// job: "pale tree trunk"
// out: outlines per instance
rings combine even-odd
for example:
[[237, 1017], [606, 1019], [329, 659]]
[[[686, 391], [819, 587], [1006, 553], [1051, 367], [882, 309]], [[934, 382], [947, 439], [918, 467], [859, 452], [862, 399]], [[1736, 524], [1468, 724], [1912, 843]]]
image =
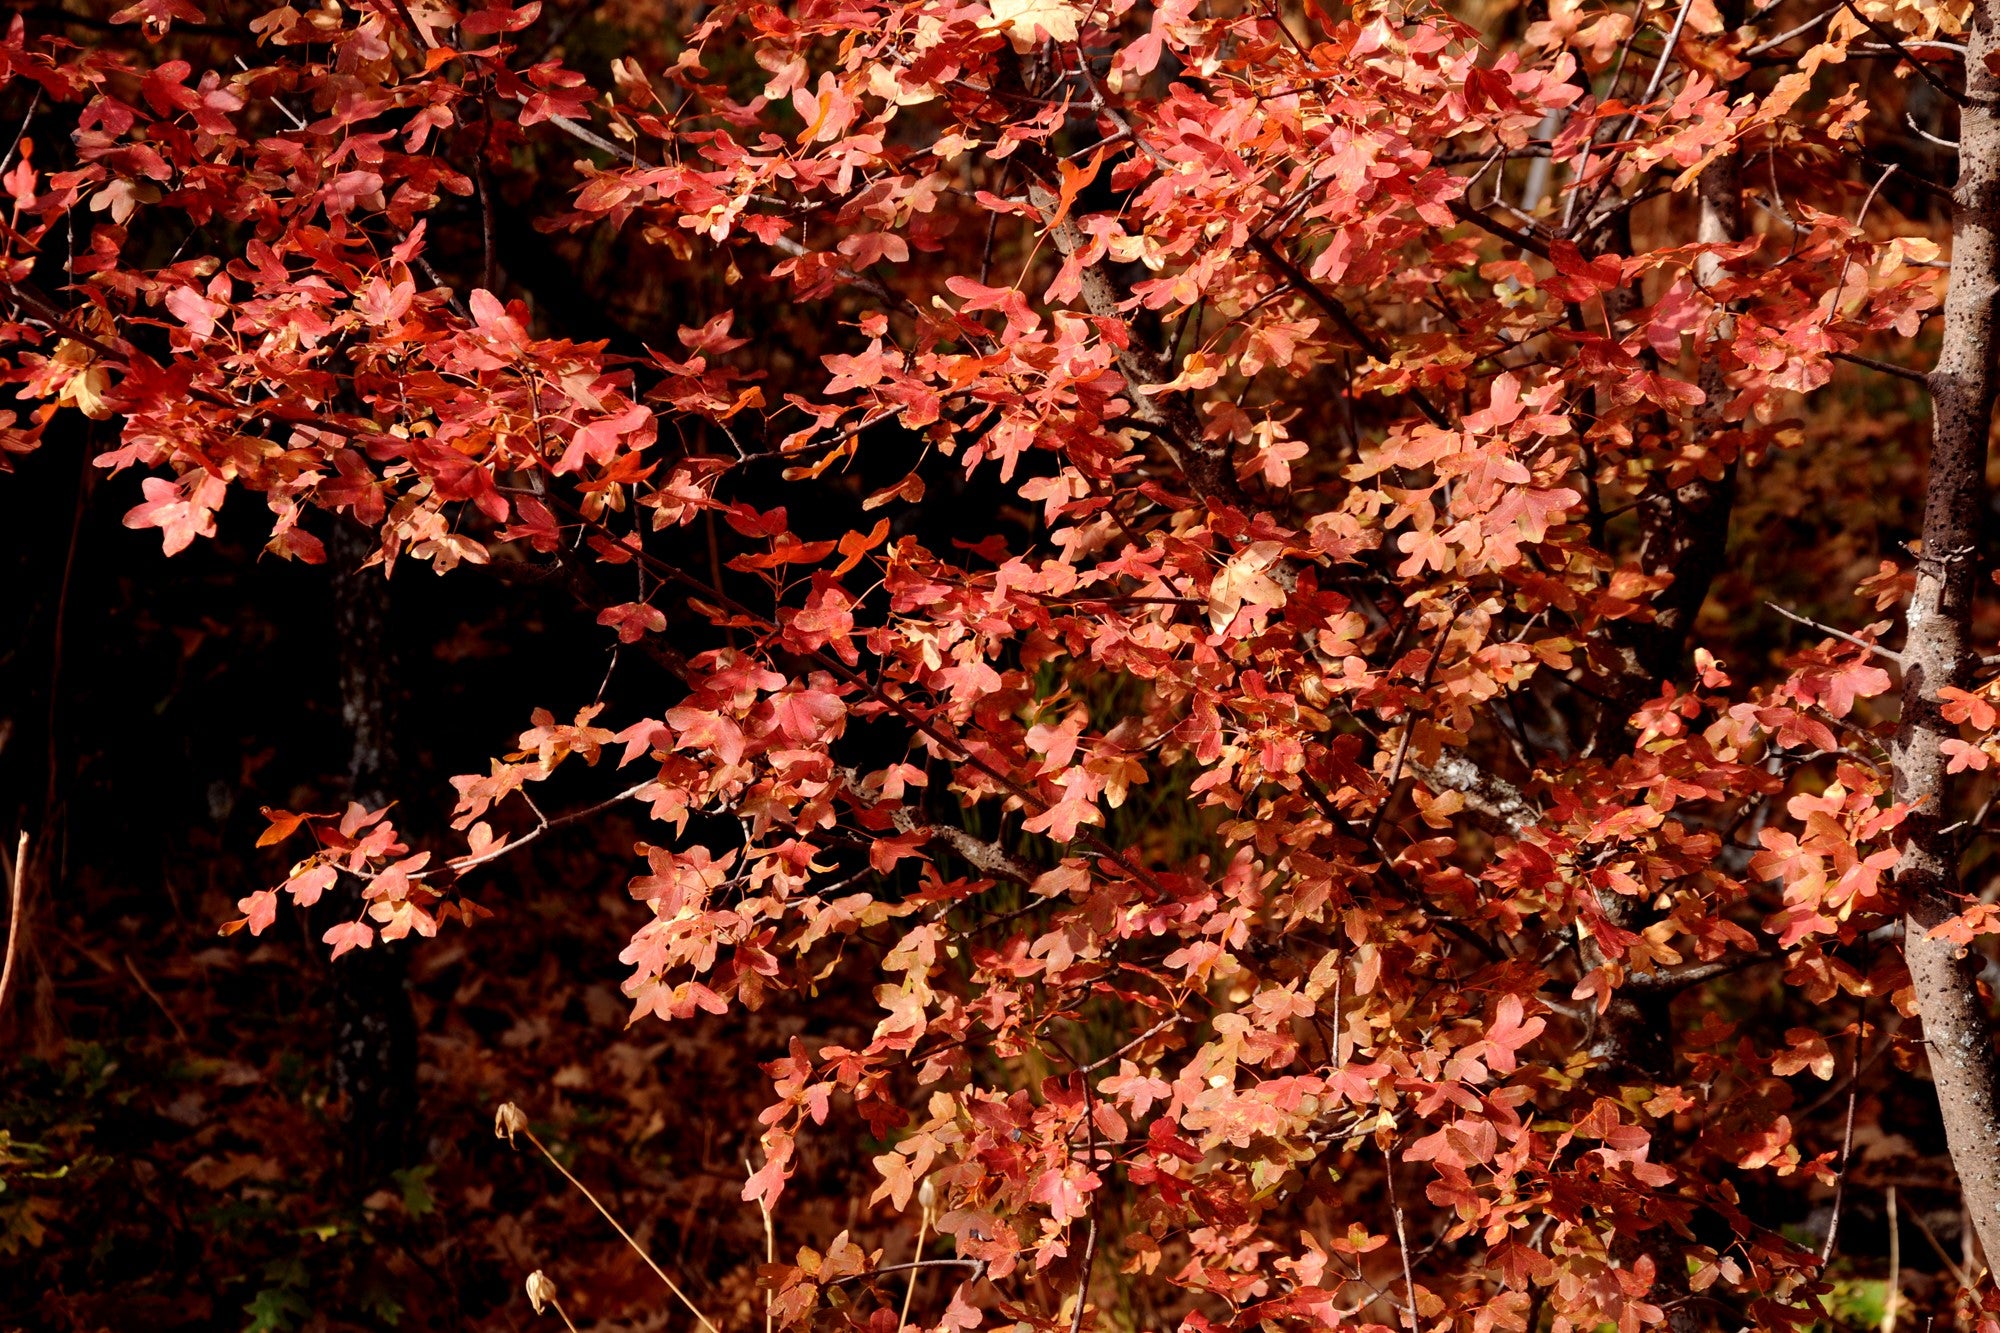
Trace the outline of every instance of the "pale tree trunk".
[[1912, 807], [1895, 879], [1907, 914], [1905, 947], [1950, 1151], [1978, 1237], [1989, 1254], [2000, 1253], [2000, 1094], [1988, 1015], [1976, 989], [1972, 960], [1947, 941], [1930, 938], [1929, 930], [1958, 911], [1958, 839], [1951, 826], [1951, 788], [1941, 744], [1958, 733], [1939, 711], [1939, 690], [1962, 680], [1971, 662], [1969, 636], [1976, 583], [1988, 440], [1995, 393], [1993, 341], [1996, 293], [2000, 293], [2000, 117], [1993, 102], [2000, 85], [1986, 64], [2000, 49], [1995, 30], [2000, 0], [1983, 0], [1974, 8], [1966, 58], [1967, 91], [1960, 118], [1959, 174], [1953, 211], [1951, 263], [1942, 348], [1930, 378], [1934, 423], [1917, 580], [1908, 615], [1901, 722], [1892, 747], [1896, 798]]

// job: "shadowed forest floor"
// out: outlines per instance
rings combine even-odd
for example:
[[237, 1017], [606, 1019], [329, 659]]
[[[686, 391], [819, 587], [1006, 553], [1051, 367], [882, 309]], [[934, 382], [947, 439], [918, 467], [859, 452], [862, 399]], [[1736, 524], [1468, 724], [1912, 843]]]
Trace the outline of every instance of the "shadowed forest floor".
[[[618, 955], [644, 911], [626, 893], [633, 828], [614, 812], [570, 828], [497, 868], [478, 894], [494, 918], [409, 948], [419, 1035], [421, 1113], [399, 1146], [406, 1169], [370, 1182], [348, 1173], [331, 1085], [327, 952], [294, 912], [261, 938], [215, 935], [237, 899], [283, 875], [285, 856], [256, 848], [261, 805], [326, 809], [347, 753], [337, 708], [326, 573], [265, 561], [228, 540], [163, 562], [155, 542], [118, 525], [135, 481], [97, 478], [75, 508], [9, 516], [3, 765], [10, 803], [37, 833], [20, 986], [0, 1026], [10, 1072], [0, 1083], [0, 1327], [71, 1330], [156, 1328], [515, 1328], [534, 1324], [521, 1284], [533, 1268], [548, 1269], [573, 1316], [640, 1329], [674, 1320], [657, 1280], [543, 1160], [495, 1141], [491, 1117], [500, 1100], [517, 1100], [570, 1165], [717, 1318], [748, 1320], [765, 1239], [757, 1212], [737, 1199], [768, 1083], [756, 1062], [776, 1056], [802, 1020], [769, 1014], [677, 1027], [650, 1022], [628, 1031]], [[525, 720], [533, 706], [574, 709], [598, 691], [607, 656], [553, 650], [606, 635], [556, 593], [479, 575], [440, 581], [419, 567], [394, 580], [393, 624], [404, 669], [402, 820], [420, 835], [446, 833], [450, 774], [475, 769], [512, 740], [511, 722], [467, 731], [464, 718]], [[47, 450], [22, 462], [24, 492], [75, 496], [76, 451]], [[837, 1177], [867, 1169], [865, 1143], [834, 1159], [809, 1148], [806, 1170], [833, 1176], [799, 1196], [866, 1198]], [[624, 655], [607, 693], [657, 686], [643, 657]], [[578, 807], [607, 794], [612, 775], [593, 772], [567, 790]], [[59, 669], [51, 651], [59, 607], [64, 649]], [[857, 1217], [811, 1217], [830, 1234]]]

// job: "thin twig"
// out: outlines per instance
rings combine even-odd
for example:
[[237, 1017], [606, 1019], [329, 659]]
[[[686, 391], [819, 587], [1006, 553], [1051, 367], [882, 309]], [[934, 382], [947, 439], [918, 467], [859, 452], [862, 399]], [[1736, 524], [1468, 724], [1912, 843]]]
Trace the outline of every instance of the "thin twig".
[[[484, 852], [451, 860], [442, 868], [453, 875], [454, 880], [461, 879], [473, 869], [519, 850], [553, 830], [600, 813], [636, 796], [658, 780], [648, 779], [593, 805], [550, 818], [544, 816], [524, 789], [519, 793], [537, 816], [537, 826], [516, 839], [501, 843]], [[407, 875], [412, 882], [421, 881], [432, 875], [433, 871], [419, 871]]]
[[[1399, 783], [1417, 720], [1413, 713], [1406, 721], [1391, 768], [1383, 801], [1374, 811], [1367, 829], [1367, 836], [1371, 843], [1376, 838], [1388, 809], [1395, 799], [1396, 788]], [[1457, 612], [1455, 608], [1439, 636], [1425, 670], [1420, 692], [1427, 692], [1457, 619]]]
[[[1851, 253], [1843, 258], [1842, 266], [1833, 292], [1820, 323], [1821, 328], [1837, 315], [1844, 295], [1845, 284], [1851, 268], [1853, 257]], [[1857, 233], [1862, 232], [1866, 217], [1881, 188], [1898, 169], [1898, 164], [1891, 163], [1884, 170], [1870, 189], [1858, 211], [1854, 226]]]
[[1764, 53], [1827, 22], [1840, 7], [1836, 5], [1810, 20], [1744, 51], [1738, 58], [1747, 60]]
[[[1097, 1198], [1093, 1194], [1087, 1216], [1087, 1227], [1070, 1333], [1081, 1333], [1084, 1322], [1098, 1236], [1097, 1215]], [[1097, 1144], [1093, 1096], [1088, 1075], [1079, 1073], [1079, 1080], [1083, 1092], [1086, 1136], [1086, 1171], [1094, 1169]]]
[[1679, 40], [1691, 11], [1693, 0], [1683, 0], [1674, 23], [1657, 60], [1645, 91], [1639, 100], [1639, 105], [1643, 106], [1651, 101], [1663, 82], [1666, 69], [1679, 44]]
[[185, 1045], [189, 1040], [186, 1030], [175, 1014], [169, 1009], [162, 998], [141, 973], [130, 955], [126, 954], [124, 958], [124, 965], [141, 990], [155, 1005], [170, 1022], [180, 1042]]
[[1078, 1072], [1087, 1075], [1122, 1057], [1165, 1029], [1182, 1021], [1182, 1015], [1173, 1014], [1162, 1020], [1132, 1040], [1106, 1056], [1088, 1065], [1082, 1067]]
[[[594, 131], [569, 118], [558, 115], [546, 117], [547, 122], [578, 141], [610, 155], [615, 162], [626, 156], [626, 152], [615, 144], [599, 135]], [[523, 101], [527, 94], [522, 94]]]
[[1784, 956], [1778, 953], [1758, 951], [1709, 962], [1685, 964], [1654, 971], [1630, 973], [1624, 990], [1656, 995], [1674, 994], [1713, 979], [1765, 962], [1773, 961]]
[[1385, 1147], [1386, 1176], [1385, 1184], [1391, 1208], [1406, 1289], [1406, 1314], [1412, 1331], [1420, 1327], [1416, 1309], [1415, 1290], [1404, 1216], [1395, 1188], [1393, 1148]]
[[887, 1273], [946, 1266], [971, 1268], [983, 1274], [986, 1264], [983, 1260], [952, 1258], [943, 1258], [883, 1266], [863, 1272], [825, 1280], [825, 1285], [833, 1285], [875, 1277]]
[[[758, 1200], [766, 1237], [767, 1264], [775, 1265], [775, 1230], [768, 1199], [760, 1193]], [[773, 1293], [767, 1287], [765, 1297], [766, 1333], [772, 1333], [774, 1326], [774, 1314]], [[754, 1177], [754, 1169], [746, 1156], [744, 1163], [747, 1173]]]
[[13, 158], [27, 132], [40, 103], [42, 89], [37, 86], [18, 130], [4, 157], [0, 157], [0, 173], [12, 165]]
[[1915, 1208], [1905, 1205], [1903, 1211], [1916, 1226], [1955, 1280], [1968, 1292], [1974, 1290], [1973, 1285], [1961, 1267], [1949, 1254]]
[[[1276, 270], [1282, 278], [1331, 318], [1371, 357], [1386, 366], [1392, 362], [1392, 353], [1385, 343], [1362, 327], [1340, 301], [1320, 287], [1270, 240], [1260, 235], [1252, 234], [1251, 247]], [[1446, 415], [1419, 390], [1412, 388], [1409, 392], [1412, 400], [1433, 424], [1448, 430], [1450, 423]]]
[[1547, 243], [1525, 231], [1518, 231], [1494, 219], [1460, 200], [1454, 200], [1448, 206], [1454, 216], [1483, 229], [1509, 243], [1546, 260], [1551, 256]]
[[1901, 668], [1906, 664], [1902, 655], [1882, 646], [1797, 614], [1775, 603], [1767, 601], [1766, 605], [1786, 618], [1800, 624], [1814, 629], [1855, 646], [1863, 648]]
[[[1608, 143], [1615, 144], [1622, 141], [1636, 123], [1642, 108], [1649, 104], [1664, 80], [1666, 70], [1678, 47], [1680, 38], [1692, 8], [1693, 0], [1683, 0], [1657, 59], [1644, 93], [1623, 118]], [[1592, 218], [1592, 211], [1616, 178], [1615, 169], [1608, 169], [1581, 209], [1573, 210], [1577, 195], [1575, 187], [1582, 184], [1591, 151], [1596, 145], [1594, 134], [1586, 144], [1582, 160], [1576, 172], [1571, 195], [1565, 206], [1564, 229], [1566, 233], [1590, 225]], [[1615, 73], [1611, 84], [1614, 92], [1620, 77]], [[1640, 32], [1636, 24], [1627, 44]], [[1623, 56], [1621, 52], [1620, 64], [1622, 70]]]
[[1858, 1095], [1862, 1032], [1858, 1028], [1854, 1037], [1851, 1059], [1850, 1086], [1845, 1116], [1840, 1162], [1828, 1230], [1820, 1254], [1822, 1270], [1830, 1260], [1835, 1248], [1841, 1219], [1847, 1173], [1852, 1150], [1856, 1108]]
[[1897, 1038], [1901, 1016], [1891, 1011], [1881, 1036], [1859, 1066], [1807, 1105], [1793, 1113], [1795, 1120], [1802, 1120], [1830, 1103], [1848, 1089], [1860, 1076], [1865, 1075], [1894, 1044]]
[[1956, 151], [1961, 147], [1958, 141], [1945, 139], [1930, 133], [1916, 123], [1911, 113], [1905, 110], [1904, 121], [1906, 127], [1923, 139], [1935, 145]]

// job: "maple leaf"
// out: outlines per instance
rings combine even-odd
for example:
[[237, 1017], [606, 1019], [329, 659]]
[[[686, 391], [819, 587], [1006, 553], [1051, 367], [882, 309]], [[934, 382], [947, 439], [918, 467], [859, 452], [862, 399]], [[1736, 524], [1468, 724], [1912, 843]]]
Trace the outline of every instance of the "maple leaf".
[[771, 698], [773, 718], [779, 732], [793, 741], [813, 740], [828, 732], [837, 732], [835, 725], [845, 714], [845, 706], [838, 697], [822, 688], [787, 690]]
[[283, 887], [294, 896], [296, 903], [301, 907], [309, 907], [316, 903], [326, 889], [331, 888], [337, 880], [338, 870], [333, 864], [323, 862], [298, 869], [287, 879]]
[[174, 483], [155, 477], [142, 480], [143, 502], [126, 513], [122, 521], [127, 528], [157, 527], [161, 530], [165, 555], [172, 555], [188, 547], [197, 536], [210, 537], [215, 535], [214, 510], [224, 502], [227, 487], [222, 479], [205, 472], [195, 472]]
[[1775, 1056], [1772, 1062], [1772, 1072], [1782, 1078], [1808, 1070], [1821, 1080], [1830, 1079], [1834, 1073], [1835, 1059], [1824, 1036], [1810, 1029], [1796, 1028], [1785, 1033], [1789, 1048]]
[[204, 339], [214, 334], [217, 320], [229, 309], [226, 303], [210, 300], [197, 289], [190, 287], [176, 287], [167, 296], [164, 303], [169, 312], [184, 323], [195, 338]]
[[1038, 327], [1039, 319], [1028, 305], [1025, 295], [1016, 288], [998, 288], [985, 286], [969, 278], [953, 277], [946, 280], [945, 288], [965, 300], [961, 310], [967, 314], [996, 309], [1005, 316], [1006, 326], [1003, 337], [1009, 340], [1016, 339]]
[[532, 0], [516, 9], [510, 9], [502, 5], [490, 5], [467, 12], [460, 22], [461, 30], [468, 34], [482, 36], [506, 32], [518, 32], [532, 25], [539, 17], [542, 7], [540, 0]]
[[789, 1175], [787, 1168], [792, 1154], [792, 1140], [790, 1135], [766, 1132], [764, 1144], [766, 1158], [764, 1164], [751, 1174], [739, 1196], [745, 1202], [759, 1204], [767, 1210], [773, 1207], [783, 1192]]
[[1826, 667], [1805, 669], [1795, 679], [1794, 690], [1803, 701], [1818, 703], [1835, 717], [1845, 717], [1850, 713], [1856, 699], [1870, 697], [1887, 692], [1892, 682], [1887, 673], [1863, 657]]
[[1983, 771], [1988, 765], [1988, 757], [1985, 751], [1979, 747], [1954, 738], [1940, 742], [1940, 750], [1950, 759], [1947, 772], [1954, 774], [1964, 771]]
[[1079, 826], [1103, 824], [1104, 816], [1096, 801], [1103, 786], [1102, 778], [1083, 766], [1071, 766], [1053, 779], [1062, 792], [1060, 799], [1023, 821], [1023, 827], [1029, 831], [1043, 833], [1058, 843], [1074, 842]]
[[269, 825], [257, 839], [256, 846], [263, 847], [275, 845], [290, 837], [302, 825], [311, 820], [326, 819], [332, 816], [303, 812], [297, 813], [266, 807], [260, 807], [260, 812], [267, 821]]
[[430, 937], [437, 933], [436, 918], [408, 898], [398, 898], [393, 901], [379, 901], [370, 905], [369, 912], [371, 918], [380, 923], [380, 936], [386, 940], [402, 940], [413, 930], [421, 936]]
[[1075, 42], [1078, 37], [1078, 24], [1083, 12], [1068, 0], [988, 0], [988, 7], [996, 24], [1009, 24], [1008, 37], [1016, 52], [1026, 53], [1032, 50], [1044, 36], [1058, 42]]
[[1946, 720], [1961, 724], [1969, 724], [1977, 731], [1991, 731], [2000, 720], [2000, 711], [1988, 699], [1955, 686], [1944, 686], [1938, 692], [1942, 713]]
[[947, 1308], [941, 1318], [941, 1326], [963, 1333], [979, 1328], [983, 1320], [983, 1312], [966, 1300], [966, 1284], [960, 1284], [953, 1292]]
[[660, 633], [666, 629], [666, 616], [657, 608], [645, 603], [629, 602], [605, 608], [598, 614], [596, 623], [615, 628], [621, 643], [636, 643], [648, 633]]
[[1488, 1027], [1482, 1043], [1486, 1062], [1497, 1072], [1512, 1073], [1518, 1068], [1518, 1052], [1546, 1030], [1546, 1020], [1538, 1016], [1526, 1017], [1524, 1004], [1518, 995], [1502, 996], [1497, 1006], [1494, 1020]]
[[116, 24], [141, 23], [147, 32], [155, 36], [165, 36], [174, 20], [198, 24], [206, 21], [206, 15], [188, 0], [141, 0], [114, 13], [110, 21]]
[[251, 935], [257, 935], [275, 922], [277, 895], [273, 890], [261, 890], [237, 902], [238, 910], [244, 913]]
[[1285, 606], [1286, 595], [1281, 585], [1267, 573], [1277, 562], [1280, 552], [1273, 544], [1259, 543], [1251, 546], [1230, 559], [1211, 582], [1207, 600], [1210, 625], [1218, 632], [1225, 631], [1245, 604], [1275, 609]]
[[364, 922], [352, 921], [334, 925], [322, 935], [323, 942], [333, 946], [332, 958], [337, 959], [353, 948], [367, 949], [373, 946], [375, 931]]

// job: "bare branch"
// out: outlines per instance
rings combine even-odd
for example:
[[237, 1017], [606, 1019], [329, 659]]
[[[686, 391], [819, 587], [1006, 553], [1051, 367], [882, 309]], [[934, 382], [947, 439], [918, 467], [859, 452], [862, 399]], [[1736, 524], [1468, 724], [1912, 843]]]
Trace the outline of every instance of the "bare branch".
[[1777, 36], [1767, 40], [1742, 52], [1738, 58], [1748, 60], [1773, 49], [1826, 23], [1840, 8], [1836, 5], [1813, 18]]
[[1733, 958], [1678, 966], [1651, 971], [1631, 973], [1623, 989], [1655, 994], [1673, 994], [1710, 980], [1736, 972], [1759, 963], [1775, 960], [1780, 955], [1760, 952], [1739, 955]]
[[929, 841], [942, 844], [983, 874], [1025, 886], [1032, 885], [1042, 872], [1036, 866], [1010, 854], [997, 844], [983, 841], [963, 829], [947, 825], [918, 823], [913, 813], [907, 808], [897, 809], [893, 817], [899, 832], [919, 832]]
[[1853, 645], [1867, 650], [1902, 669], [1907, 663], [1902, 655], [1881, 645], [1802, 616], [1768, 600], [1765, 605], [1787, 619]]
[[1548, 258], [1551, 253], [1546, 242], [1526, 231], [1518, 231], [1494, 219], [1460, 200], [1454, 200], [1448, 205], [1453, 214], [1463, 220], [1485, 230], [1501, 239], [1541, 258]]
[[1835, 351], [1828, 354], [1835, 359], [1845, 361], [1918, 383], [1929, 389], [1930, 379], [1928, 374], [1913, 369], [1852, 352]]
[[1835, 1250], [1841, 1218], [1848, 1169], [1851, 1159], [1858, 1091], [1858, 1080], [1861, 1056], [1861, 1033], [1857, 1031], [1854, 1038], [1854, 1047], [1851, 1059], [1850, 1081], [1836, 1187], [1827, 1232], [1820, 1255], [1822, 1267], [1829, 1262]]

